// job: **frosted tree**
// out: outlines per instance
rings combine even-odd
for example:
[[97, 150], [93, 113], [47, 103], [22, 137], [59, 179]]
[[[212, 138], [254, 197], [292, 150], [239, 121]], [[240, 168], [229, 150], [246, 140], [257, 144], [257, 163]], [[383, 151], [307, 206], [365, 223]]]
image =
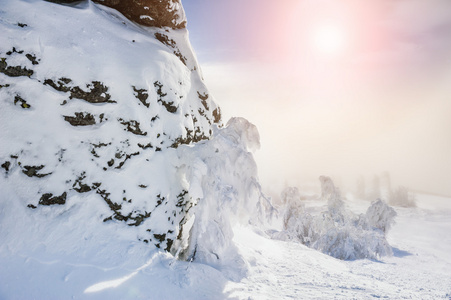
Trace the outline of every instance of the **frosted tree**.
[[282, 191], [281, 198], [282, 203], [284, 206], [283, 225], [284, 229], [292, 227], [296, 221], [304, 212], [304, 205], [301, 201], [300, 194], [298, 188], [294, 187], [287, 187]]
[[381, 189], [380, 180], [379, 176], [375, 175], [373, 179], [372, 186], [372, 188], [370, 198], [371, 201], [375, 200], [381, 197]]
[[321, 199], [324, 200], [328, 200], [331, 195], [335, 192], [336, 188], [333, 182], [330, 177], [326, 176], [320, 176], [319, 178], [321, 186]]
[[389, 196], [389, 203], [394, 206], [407, 207], [416, 207], [416, 196], [405, 187], [403, 186], [399, 186], [399, 187], [392, 191], [391, 192]]
[[392, 191], [391, 177], [389, 172], [387, 171], [382, 174], [381, 185], [383, 190], [383, 194], [384, 198], [389, 196]]
[[365, 180], [363, 176], [361, 176], [357, 179], [356, 196], [360, 199], [366, 199], [366, 193]]
[[285, 201], [283, 231], [273, 235], [274, 239], [293, 240], [337, 258], [347, 260], [366, 258], [374, 259], [378, 257], [392, 254], [392, 250], [384, 236], [394, 223], [396, 212], [384, 202], [379, 199], [373, 202], [365, 214], [356, 215], [347, 209], [338, 189], [329, 177], [321, 175], [320, 180], [322, 189], [321, 198], [327, 201], [327, 210], [317, 215], [310, 215], [300, 202], [297, 189], [289, 189], [282, 192], [282, 197]]
[[395, 210], [380, 199], [375, 200], [377, 201], [373, 201], [371, 206], [367, 210], [365, 215], [369, 226], [382, 230], [385, 233], [391, 228], [395, 221], [394, 220], [397, 214]]

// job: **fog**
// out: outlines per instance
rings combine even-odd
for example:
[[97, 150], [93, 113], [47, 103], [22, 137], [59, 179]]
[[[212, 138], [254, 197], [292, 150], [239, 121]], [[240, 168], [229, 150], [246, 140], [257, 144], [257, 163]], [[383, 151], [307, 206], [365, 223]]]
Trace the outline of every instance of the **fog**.
[[[390, 173], [393, 185], [403, 185], [415, 190], [451, 196], [451, 38], [451, 2], [444, 0], [356, 1], [262, 0], [211, 2], [193, 0], [184, 2], [189, 22], [190, 38], [200, 61], [207, 86], [222, 109], [224, 121], [233, 116], [242, 116], [258, 126], [261, 138], [261, 149], [255, 154], [262, 183], [268, 189], [277, 190], [287, 185], [305, 187], [322, 175], [329, 175], [346, 191], [354, 191], [358, 177], [364, 176], [369, 186], [374, 176], [386, 172]], [[332, 26], [339, 33], [340, 43], [334, 43], [338, 36], [326, 37], [318, 47], [316, 33], [323, 25]]]
[[[381, 92], [369, 96], [357, 95], [363, 100], [349, 99], [350, 95], [342, 95], [342, 99], [308, 101], [299, 90], [289, 84], [275, 83], [274, 74], [261, 75], [262, 71], [256, 66], [231, 66], [225, 67], [207, 66], [203, 68], [208, 87], [221, 106], [225, 122], [232, 116], [243, 116], [258, 126], [261, 139], [261, 148], [255, 155], [258, 164], [260, 177], [264, 186], [270, 190], [278, 190], [288, 185], [302, 188], [322, 175], [329, 175], [346, 191], [354, 191], [358, 177], [364, 176], [369, 186], [374, 176], [389, 171], [394, 185], [404, 185], [413, 190], [447, 195], [451, 195], [451, 95], [450, 77], [434, 84], [429, 88], [422, 87], [420, 91], [412, 85], [412, 90]], [[401, 102], [389, 97], [401, 97], [407, 100]]]

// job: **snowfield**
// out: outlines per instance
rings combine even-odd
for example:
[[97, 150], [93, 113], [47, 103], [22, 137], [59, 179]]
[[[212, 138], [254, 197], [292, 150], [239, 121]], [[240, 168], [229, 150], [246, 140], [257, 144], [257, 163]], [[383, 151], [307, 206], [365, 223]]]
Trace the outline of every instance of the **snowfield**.
[[[241, 262], [236, 264], [230, 263], [219, 270], [203, 264], [177, 261], [169, 254], [148, 250], [146, 246], [138, 242], [129, 245], [127, 253], [103, 253], [104, 261], [77, 261], [74, 257], [62, 255], [50, 257], [44, 248], [38, 246], [34, 249], [24, 249], [17, 251], [4, 246], [0, 247], [0, 299], [376, 299], [380, 298], [395, 299], [451, 299], [451, 199], [422, 194], [418, 196], [417, 208], [396, 208], [398, 215], [394, 226], [388, 235], [388, 240], [394, 251], [394, 257], [384, 257], [379, 260], [369, 260], [341, 261], [294, 242], [271, 240], [266, 234], [248, 226], [235, 226], [234, 231], [234, 240], [248, 267], [247, 273], [243, 274], [239, 268]], [[368, 206], [368, 201], [348, 200], [348, 207], [355, 212], [364, 211]], [[316, 209], [323, 204], [316, 200], [308, 200], [306, 207]], [[99, 253], [103, 251], [103, 241], [99, 241]]]

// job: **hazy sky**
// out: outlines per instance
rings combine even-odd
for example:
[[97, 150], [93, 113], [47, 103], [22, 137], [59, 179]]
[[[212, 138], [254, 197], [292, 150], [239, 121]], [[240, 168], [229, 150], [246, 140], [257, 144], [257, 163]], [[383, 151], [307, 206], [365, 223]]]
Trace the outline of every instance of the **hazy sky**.
[[266, 186], [271, 183], [296, 185], [301, 187], [305, 179], [327, 174], [353, 188], [359, 174], [366, 176], [369, 184], [374, 174], [389, 171], [395, 184], [401, 184], [416, 189], [451, 195], [451, 0], [328, 0], [230, 0], [224, 1], [186, 0], [183, 2], [187, 15], [191, 41], [200, 61], [208, 87], [223, 110], [225, 121], [232, 116], [242, 116], [258, 126], [262, 147], [256, 154], [261, 179]]

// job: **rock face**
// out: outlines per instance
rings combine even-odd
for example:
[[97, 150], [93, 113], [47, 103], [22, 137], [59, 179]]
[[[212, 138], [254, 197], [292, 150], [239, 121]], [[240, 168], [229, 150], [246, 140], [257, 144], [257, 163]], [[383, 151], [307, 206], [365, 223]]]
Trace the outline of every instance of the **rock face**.
[[[3, 192], [1, 202], [18, 201], [32, 219], [44, 213], [50, 218], [79, 205], [90, 208], [91, 217], [99, 224], [113, 223], [137, 229], [129, 232], [133, 238], [175, 253], [174, 242], [182, 240], [189, 230], [181, 231], [190, 219], [189, 211], [197, 202], [189, 192], [189, 185], [182, 171], [184, 162], [177, 150], [181, 145], [190, 145], [210, 139], [216, 127], [222, 126], [220, 111], [203, 83], [197, 62], [188, 41], [183, 9], [179, 1], [158, 1], [150, 0], [134, 1], [117, 0], [93, 1], [116, 9], [129, 19], [102, 6], [89, 5], [81, 0], [68, 6], [44, 1], [23, 1], [7, 0], [1, 5], [0, 18], [7, 21], [0, 23], [0, 162], [0, 188]], [[33, 9], [38, 9], [49, 14], [36, 16]], [[136, 23], [150, 27], [137, 27]], [[72, 1], [51, 1], [65, 3]]]
[[169, 27], [175, 29], [181, 29], [186, 27], [186, 20], [184, 11], [182, 6], [180, 0], [104, 0], [94, 0], [94, 2], [116, 9], [129, 19], [141, 25], [153, 27]]

